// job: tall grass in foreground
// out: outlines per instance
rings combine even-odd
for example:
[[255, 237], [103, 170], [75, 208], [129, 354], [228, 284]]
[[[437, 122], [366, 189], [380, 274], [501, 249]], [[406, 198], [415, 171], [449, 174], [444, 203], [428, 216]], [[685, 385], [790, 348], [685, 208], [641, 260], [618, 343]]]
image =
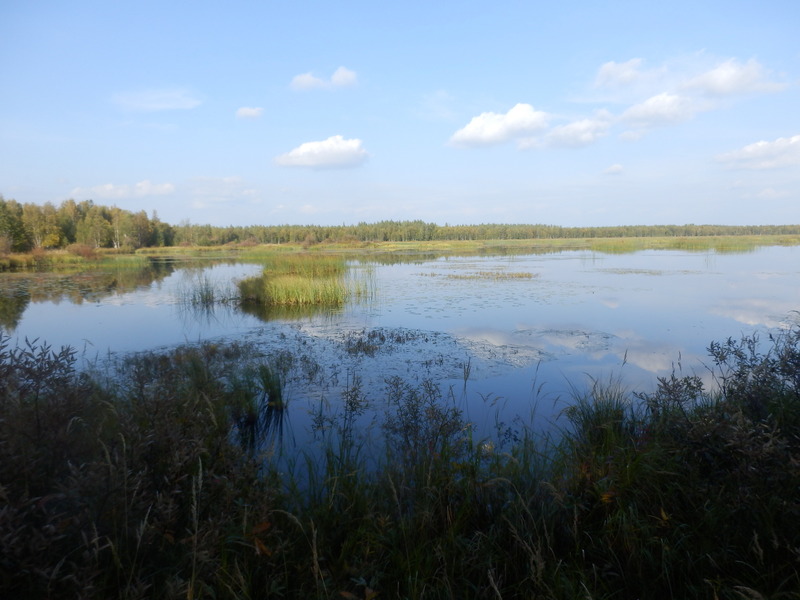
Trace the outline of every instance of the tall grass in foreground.
[[[316, 377], [313, 365], [287, 354], [263, 358], [250, 346], [210, 344], [130, 357], [109, 375], [77, 373], [74, 352], [35, 344], [13, 349], [3, 337], [0, 349], [0, 590], [8, 598], [651, 598], [800, 598], [800, 330], [795, 329], [763, 346], [754, 338], [710, 344], [711, 368], [719, 386], [709, 391], [695, 375], [663, 377], [654, 393], [634, 394], [621, 381], [574, 383], [574, 401], [564, 412], [559, 436], [543, 437], [529, 423], [497, 424], [497, 436], [478, 440], [454, 397], [431, 381], [388, 380], [383, 394], [369, 398], [355, 377], [347, 387], [340, 408], [315, 417], [318, 446], [300, 449], [279, 442], [277, 421], [288, 409], [281, 382], [296, 369]], [[369, 410], [380, 416], [374, 433], [360, 425]]]

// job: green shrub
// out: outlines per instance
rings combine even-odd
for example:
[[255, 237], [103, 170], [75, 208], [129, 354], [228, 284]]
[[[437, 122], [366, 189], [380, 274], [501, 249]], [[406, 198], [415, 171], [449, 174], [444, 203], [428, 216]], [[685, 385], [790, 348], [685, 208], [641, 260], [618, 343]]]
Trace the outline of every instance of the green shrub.
[[518, 421], [511, 426], [498, 422], [494, 437], [476, 440], [454, 397], [430, 380], [415, 384], [392, 377], [379, 397], [368, 397], [357, 375], [350, 375], [338, 408], [314, 416], [316, 446], [296, 449], [280, 434], [290, 407], [283, 386], [292, 370], [310, 367], [289, 353], [264, 358], [248, 345], [210, 344], [136, 355], [91, 376], [76, 369], [75, 352], [33, 342], [14, 349], [0, 336], [0, 587], [4, 597], [47, 598], [585, 598], [799, 598], [800, 577], [800, 331], [793, 329], [762, 343], [756, 337], [710, 345], [712, 379], [718, 384], [708, 389], [696, 375], [663, 377], [652, 393], [631, 393], [618, 381], [577, 386], [558, 435], [547, 436]]

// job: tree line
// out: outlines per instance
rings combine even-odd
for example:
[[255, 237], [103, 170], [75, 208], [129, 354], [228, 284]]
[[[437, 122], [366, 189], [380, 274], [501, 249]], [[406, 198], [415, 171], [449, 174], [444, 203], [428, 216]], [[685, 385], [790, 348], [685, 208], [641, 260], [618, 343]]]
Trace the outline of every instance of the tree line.
[[192, 224], [188, 219], [175, 226], [162, 222], [154, 211], [149, 217], [145, 211], [134, 212], [96, 204], [91, 200], [66, 200], [57, 206], [51, 203], [40, 204], [22, 203], [0, 196], [0, 253], [63, 248], [73, 244], [81, 244], [94, 248], [112, 248], [127, 250], [148, 247], [181, 245], [208, 246], [231, 244], [277, 244], [298, 243], [308, 245], [330, 242], [345, 243], [423, 241], [463, 241], [627, 237], [685, 237], [727, 235], [800, 235], [800, 224], [737, 226], [715, 225], [653, 225], [586, 227], [567, 227], [539, 224], [509, 224], [439, 225], [418, 220], [397, 221], [387, 220], [371, 223], [361, 222], [355, 225], [320, 226], [316, 225], [277, 225], [219, 226]]
[[64, 201], [57, 207], [51, 203], [40, 205], [29, 203], [22, 204], [12, 199], [4, 199], [0, 194], [0, 253], [15, 252], [25, 252], [37, 249], [51, 249], [64, 248], [74, 244], [81, 244], [94, 248], [112, 248], [133, 250], [143, 247], [174, 245], [175, 240], [173, 227], [159, 220], [155, 211], [149, 218], [145, 211], [131, 212], [119, 208], [98, 205], [90, 200], [78, 202], [71, 199]]

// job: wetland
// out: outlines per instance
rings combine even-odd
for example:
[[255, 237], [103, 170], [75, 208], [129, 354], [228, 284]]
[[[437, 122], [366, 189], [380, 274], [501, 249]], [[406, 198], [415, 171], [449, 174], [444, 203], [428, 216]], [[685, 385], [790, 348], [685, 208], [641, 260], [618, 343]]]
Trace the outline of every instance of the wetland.
[[[404, 246], [381, 252], [291, 250], [291, 254], [163, 251], [53, 270], [2, 273], [0, 281], [0, 569], [0, 588], [11, 597], [160, 598], [637, 598], [798, 598], [800, 534], [800, 350], [798, 245], [722, 246], [693, 240], [690, 248], [603, 243], [440, 251]], [[335, 294], [316, 296], [318, 278], [334, 284]]]
[[[316, 380], [295, 372], [286, 374], [295, 427], [302, 431], [321, 402], [336, 404], [346, 382], [358, 375], [369, 396], [379, 396], [387, 378], [432, 379], [447, 389], [458, 389], [462, 408], [473, 418], [489, 424], [502, 412], [504, 420], [537, 418], [544, 427], [560, 413], [575, 387], [620, 376], [632, 388], [648, 391], [676, 369], [708, 378], [703, 364], [710, 341], [759, 333], [765, 336], [796, 323], [800, 299], [800, 247], [771, 245], [738, 249], [632, 249], [623, 247], [530, 249], [509, 247], [460, 254], [426, 251], [361, 254], [294, 253], [258, 257], [162, 255], [72, 272], [7, 273], [0, 277], [0, 315], [4, 329], [15, 343], [37, 339], [57, 348], [66, 345], [76, 348], [84, 361], [96, 365], [125, 354], [165, 349], [183, 344], [247, 342], [263, 357], [289, 353], [316, 365]], [[292, 269], [335, 271], [344, 286], [358, 290], [349, 300], [266, 305], [239, 300], [246, 283], [266, 273], [284, 273], [294, 258]]]

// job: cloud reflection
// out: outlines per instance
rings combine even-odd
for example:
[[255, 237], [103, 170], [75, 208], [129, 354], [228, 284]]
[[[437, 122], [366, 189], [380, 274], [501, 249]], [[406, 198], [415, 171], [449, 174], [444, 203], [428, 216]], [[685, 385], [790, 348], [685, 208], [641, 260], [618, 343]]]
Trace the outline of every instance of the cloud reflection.
[[751, 327], [763, 326], [769, 328], [782, 328], [787, 326], [792, 320], [790, 316], [798, 310], [799, 304], [785, 301], [777, 301], [759, 298], [752, 298], [748, 299], [731, 299], [712, 307], [711, 312], [716, 315], [725, 317]]

